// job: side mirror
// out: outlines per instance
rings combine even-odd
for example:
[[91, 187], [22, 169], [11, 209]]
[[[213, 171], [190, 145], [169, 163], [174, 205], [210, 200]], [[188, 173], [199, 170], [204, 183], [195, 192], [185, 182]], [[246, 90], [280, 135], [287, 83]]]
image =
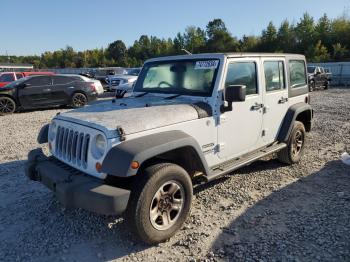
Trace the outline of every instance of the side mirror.
[[232, 111], [232, 103], [235, 102], [241, 102], [245, 101], [246, 95], [246, 86], [244, 85], [229, 85], [229, 86], [225, 88], [225, 100], [228, 104], [229, 105], [223, 108], [223, 112], [230, 111]]

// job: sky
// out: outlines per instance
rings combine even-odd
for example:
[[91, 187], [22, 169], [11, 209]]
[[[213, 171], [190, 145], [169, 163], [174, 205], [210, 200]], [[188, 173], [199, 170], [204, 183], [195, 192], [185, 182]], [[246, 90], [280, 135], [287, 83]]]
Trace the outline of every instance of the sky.
[[305, 11], [318, 20], [325, 12], [331, 19], [341, 16], [345, 11], [350, 12], [350, 0], [315, 0], [310, 1], [304, 0], [210, 0], [178, 0], [174, 1], [158, 0], [147, 1], [137, 0], [122, 1], [114, 0], [25, 0], [11, 0], [1, 2], [0, 17], [1, 24], [0, 49], [0, 55], [27, 55], [40, 54], [45, 51], [53, 51], [70, 45], [76, 50], [82, 50], [105, 47], [110, 43], [116, 40], [122, 40], [128, 47], [143, 34], [156, 36], [160, 38], [174, 38], [178, 32], [184, 32], [187, 26], [197, 26], [204, 29], [209, 21], [217, 18], [221, 18], [232, 35], [239, 37], [243, 35], [259, 35], [271, 20], [277, 27], [285, 19], [297, 23]]

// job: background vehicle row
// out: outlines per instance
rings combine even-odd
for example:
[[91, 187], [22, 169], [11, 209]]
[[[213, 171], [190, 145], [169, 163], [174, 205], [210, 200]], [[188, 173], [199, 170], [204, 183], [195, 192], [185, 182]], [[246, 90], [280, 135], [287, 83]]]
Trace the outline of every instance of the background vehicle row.
[[79, 76], [56, 75], [48, 76], [29, 76], [13, 82], [0, 89], [0, 114], [8, 114], [20, 109], [42, 108], [56, 106], [69, 105], [75, 107], [80, 107], [86, 105], [88, 102], [96, 99], [97, 95], [96, 87], [94, 81], [85, 81]]

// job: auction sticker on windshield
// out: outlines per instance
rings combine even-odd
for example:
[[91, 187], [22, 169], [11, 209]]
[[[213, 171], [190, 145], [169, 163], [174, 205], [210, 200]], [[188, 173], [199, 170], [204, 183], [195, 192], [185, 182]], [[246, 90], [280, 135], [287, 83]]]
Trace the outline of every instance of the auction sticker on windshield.
[[219, 63], [219, 60], [210, 60], [206, 61], [197, 61], [195, 65], [195, 70], [204, 69], [216, 69]]

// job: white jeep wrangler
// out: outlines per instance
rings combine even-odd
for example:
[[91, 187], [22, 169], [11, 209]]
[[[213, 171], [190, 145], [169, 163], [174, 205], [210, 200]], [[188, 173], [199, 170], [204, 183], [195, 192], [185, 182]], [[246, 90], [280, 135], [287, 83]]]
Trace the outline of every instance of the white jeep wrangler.
[[67, 207], [83, 208], [97, 213], [114, 215], [124, 213], [131, 227], [144, 242], [158, 243], [171, 237], [184, 223], [190, 212], [194, 185], [210, 181], [233, 171], [273, 152], [277, 152], [278, 159], [287, 164], [297, 163], [303, 152], [306, 134], [311, 128], [313, 112], [309, 104], [306, 64], [304, 56], [291, 54], [200, 54], [157, 58], [146, 61], [130, 97], [101, 103], [56, 115], [50, 124], [43, 126], [38, 137], [38, 143], [48, 143], [51, 156], [45, 156], [40, 148], [29, 152], [25, 174], [32, 180], [39, 181], [51, 189], [62, 204]]

